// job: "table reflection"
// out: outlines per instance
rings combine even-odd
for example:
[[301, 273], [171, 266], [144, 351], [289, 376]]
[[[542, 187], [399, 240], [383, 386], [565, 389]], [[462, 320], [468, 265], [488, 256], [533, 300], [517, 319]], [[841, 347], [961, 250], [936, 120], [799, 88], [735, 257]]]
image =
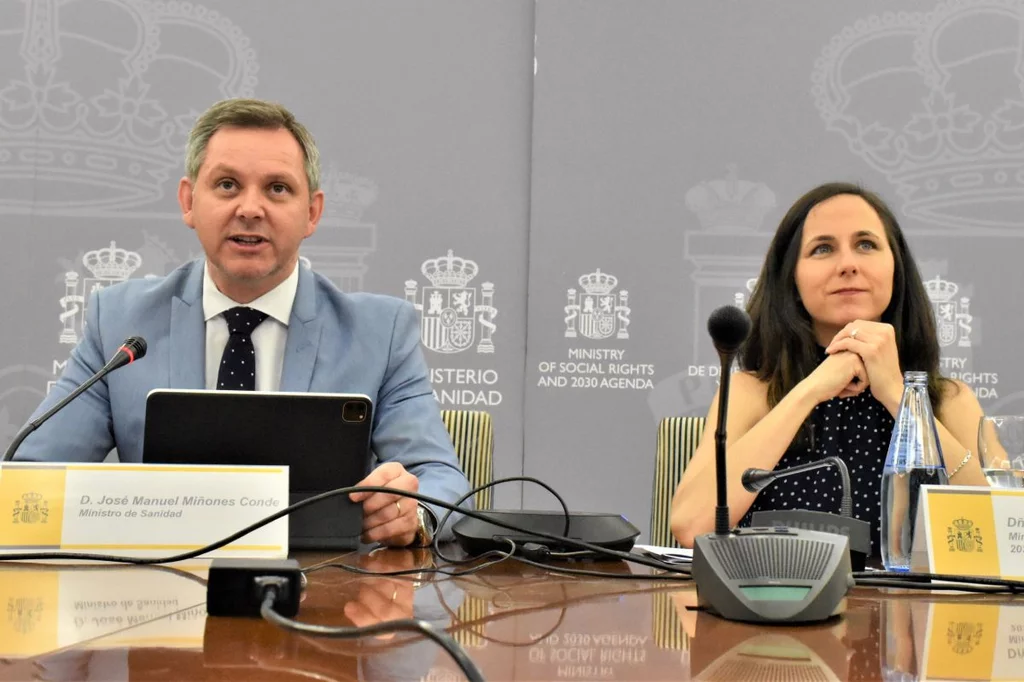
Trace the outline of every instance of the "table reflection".
[[910, 612], [915, 656], [917, 663], [914, 676], [903, 675], [898, 679], [995, 680], [1024, 680], [1024, 600], [1009, 604], [997, 598], [965, 595], [963, 599], [947, 598], [926, 603], [912, 603], [902, 609]]
[[[163, 641], [172, 645], [201, 646], [206, 593], [205, 579], [207, 563], [179, 568], [23, 563], [19, 564], [0, 564], [0, 600], [5, 612], [0, 627], [0, 657], [9, 658], [35, 655], [101, 638], [105, 648]], [[180, 614], [169, 621], [163, 617], [173, 613]], [[159, 626], [151, 626], [156, 620], [163, 620]]]
[[[453, 619], [453, 633], [462, 641], [489, 679], [554, 680], [677, 679], [685, 670], [679, 650], [662, 649], [652, 633], [652, 596], [689, 588], [687, 584], [565, 575], [538, 567], [509, 563], [476, 575], [457, 579], [467, 593], [463, 609]], [[572, 566], [620, 576], [646, 577], [650, 569], [616, 561], [581, 562]]]
[[[1024, 661], [1024, 597], [855, 588], [849, 595], [844, 615], [824, 623], [801, 626], [756, 625], [730, 622], [697, 610], [692, 584], [563, 575], [511, 561], [459, 578], [429, 574], [433, 558], [423, 551], [383, 550], [331, 559], [370, 572], [411, 571], [410, 576], [358, 575], [317, 561], [327, 557], [299, 557], [309, 572], [298, 619], [323, 625], [363, 625], [413, 616], [452, 633], [489, 680], [863, 680], [1020, 680]], [[318, 638], [287, 632], [259, 619], [207, 618], [205, 610], [205, 564], [183, 570], [164, 567], [17, 565], [0, 565], [0, 602], [6, 610], [0, 640], [0, 680], [246, 680], [330, 680], [455, 682], [464, 678], [448, 654], [428, 639], [407, 632], [350, 640]], [[614, 561], [575, 564], [614, 575], [643, 577], [649, 570]]]
[[[205, 609], [206, 563], [190, 573], [165, 568], [103, 567], [10, 566], [2, 586], [13, 604], [43, 604], [42, 609], [21, 609], [4, 627], [23, 630], [28, 634], [2, 643], [11, 653], [0, 661], [0, 679], [71, 680], [228, 679], [238, 677], [254, 682], [261, 680], [311, 679], [334, 680], [415, 680], [427, 676], [435, 659], [448, 656], [431, 641], [406, 633], [351, 640], [317, 638], [285, 632], [257, 618], [208, 618]], [[304, 622], [357, 627], [398, 618], [415, 617], [443, 630], [450, 625], [449, 610], [461, 608], [464, 592], [453, 580], [436, 581], [425, 575], [406, 577], [358, 576], [326, 565], [309, 573], [309, 584], [302, 596], [300, 617]], [[368, 571], [388, 571], [429, 567], [427, 553], [389, 550], [345, 558], [343, 562]], [[54, 652], [58, 634], [77, 647]], [[77, 629], [61, 631], [60, 623], [77, 625]], [[55, 582], [61, 587], [60, 594], [52, 590]]]

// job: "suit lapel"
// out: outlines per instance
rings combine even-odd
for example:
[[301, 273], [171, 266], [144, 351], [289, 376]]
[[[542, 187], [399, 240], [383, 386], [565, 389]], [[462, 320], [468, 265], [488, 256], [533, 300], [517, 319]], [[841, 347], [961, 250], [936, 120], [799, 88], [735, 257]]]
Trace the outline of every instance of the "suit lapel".
[[172, 388], [189, 389], [205, 389], [205, 323], [201, 296], [205, 261], [200, 260], [195, 263], [184, 285], [180, 294], [172, 299], [171, 306], [169, 374], [168, 386]]
[[286, 392], [309, 392], [322, 330], [322, 320], [316, 315], [317, 299], [317, 289], [313, 274], [309, 269], [299, 264], [299, 279], [289, 324], [282, 371], [280, 390]]

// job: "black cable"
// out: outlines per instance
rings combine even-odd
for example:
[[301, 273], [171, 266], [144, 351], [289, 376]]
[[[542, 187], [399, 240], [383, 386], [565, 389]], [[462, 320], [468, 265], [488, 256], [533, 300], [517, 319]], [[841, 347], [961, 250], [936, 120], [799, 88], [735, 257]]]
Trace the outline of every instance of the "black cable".
[[545, 562], [554, 559], [570, 558], [574, 560], [584, 560], [595, 557], [594, 553], [588, 551], [572, 552], [553, 552], [546, 546], [536, 543], [523, 543], [518, 556], [512, 558], [518, 562], [566, 574], [593, 577], [607, 577], [621, 579], [633, 579], [638, 580], [659, 579], [690, 580], [690, 565], [675, 563], [661, 562], [664, 569], [672, 568], [673, 572], [669, 574], [650, 574], [646, 575], [614, 573], [603, 571], [556, 566]]
[[637, 574], [620, 574], [604, 571], [568, 568], [534, 561], [520, 556], [513, 556], [511, 560], [540, 568], [548, 571], [570, 575], [628, 580], [641, 580], [645, 581], [656, 580], [670, 580], [684, 582], [688, 582], [692, 580], [688, 572], [684, 574], [677, 568], [673, 566], [673, 573], [651, 574], [647, 575]]
[[[473, 574], [481, 570], [511, 559], [517, 546], [512, 540], [505, 538], [511, 545], [510, 551], [491, 550], [475, 557], [470, 561], [477, 561], [497, 553], [498, 557], [472, 567], [457, 571], [449, 570], [450, 566], [403, 569], [391, 571], [373, 571], [349, 564], [338, 562], [324, 563], [303, 571], [307, 574], [329, 568], [334, 568], [361, 575], [381, 577], [396, 577], [425, 574], [440, 574], [452, 577], [458, 577]], [[470, 562], [461, 562], [455, 565], [463, 565]]]
[[[611, 549], [572, 538], [523, 528], [474, 510], [462, 509], [448, 502], [417, 493], [380, 486], [352, 486], [327, 491], [284, 508], [220, 540], [198, 549], [170, 556], [153, 558], [115, 556], [102, 554], [66, 552], [30, 553], [12, 553], [0, 554], [0, 561], [34, 561], [57, 560], [93, 561], [147, 566], [172, 563], [192, 559], [225, 546], [253, 531], [305, 507], [336, 496], [358, 492], [378, 492], [410, 498], [452, 511], [510, 530], [590, 551], [602, 556], [629, 561], [689, 578], [691, 570], [634, 554]], [[853, 576], [859, 585], [872, 586], [868, 581], [889, 580], [894, 582], [883, 586], [911, 589], [931, 589], [935, 587], [924, 581], [937, 580], [964, 585], [963, 591], [972, 591], [972, 585], [982, 585], [1001, 588], [1003, 592], [1024, 593], [1024, 581], [1018, 581], [968, 576], [922, 573], [882, 572], [855, 572]], [[667, 579], [665, 574], [642, 576], [633, 575], [625, 576], [597, 571], [584, 571], [560, 568], [528, 561], [524, 562], [549, 570], [579, 575], [647, 580]], [[528, 477], [513, 477], [506, 479], [498, 479], [482, 487], [487, 487], [515, 480], [528, 480]], [[550, 490], [548, 485], [536, 481]], [[933, 589], [951, 589], [943, 587]]]
[[435, 535], [439, 535], [441, 530], [448, 520], [453, 512], [458, 511], [459, 506], [477, 493], [488, 489], [502, 483], [519, 481], [536, 483], [550, 492], [559, 501], [565, 516], [565, 523], [563, 535], [567, 536], [570, 529], [570, 513], [567, 504], [560, 494], [549, 485], [533, 477], [525, 476], [515, 476], [495, 480], [472, 489], [459, 498], [447, 512], [438, 524]]
[[431, 544], [431, 548], [435, 555], [450, 564], [467, 563], [472, 560], [457, 559], [446, 555], [441, 551], [439, 540], [441, 531], [451, 516], [460, 506], [479, 492], [483, 491], [502, 483], [519, 481], [536, 483], [547, 490], [557, 499], [561, 506], [565, 517], [563, 536], [569, 536], [571, 516], [567, 504], [560, 494], [547, 484], [533, 477], [525, 476], [515, 476], [495, 480], [476, 487], [470, 490], [453, 503], [452, 507], [448, 509], [438, 524]]
[[918, 584], [892, 579], [872, 579], [870, 580], [857, 580], [856, 585], [860, 587], [880, 587], [910, 589], [928, 591], [954, 591], [987, 594], [1005, 594], [1008, 590], [1002, 587], [961, 584]]
[[555, 559], [574, 559], [591, 558], [595, 557], [594, 553], [586, 550], [579, 550], [581, 551], [559, 552], [548, 552], [546, 556]]
[[[565, 524], [562, 536], [568, 536], [570, 528], [571, 515], [565, 501], [560, 494], [547, 484], [535, 478], [527, 476], [518, 476], [499, 479], [473, 488], [452, 504], [457, 508], [477, 493], [502, 483], [519, 481], [536, 483], [550, 492], [559, 502], [565, 515]], [[446, 556], [441, 550], [438, 541], [441, 531], [455, 509], [449, 508], [438, 524], [431, 547], [435, 555], [450, 564], [463, 564], [471, 562], [485, 555], [463, 559]], [[543, 549], [543, 555], [537, 558], [575, 558], [605, 556], [612, 551], [600, 546], [600, 551], [588, 550], [569, 552], [552, 552], [543, 546], [538, 546], [537, 550], [532, 550], [538, 555]], [[678, 564], [668, 564], [658, 559], [653, 559], [656, 564], [641, 562], [650, 567], [679, 573], [689, 577], [689, 568], [680, 568]], [[593, 577], [603, 577], [611, 574], [581, 571], [576, 575], [585, 575]], [[617, 575], [613, 577], [640, 580], [646, 579], [650, 576], [631, 576]], [[633, 553], [627, 553], [630, 558], [614, 557], [633, 562]], [[558, 571], [571, 574], [574, 569], [565, 569]], [[548, 537], [542, 533], [532, 533], [541, 537]], [[537, 543], [524, 543], [525, 548]], [[516, 543], [509, 538], [500, 538], [511, 542]], [[660, 575], [652, 579], [664, 579]], [[504, 527], [509, 527], [504, 524], [498, 523]], [[549, 568], [545, 564], [541, 568]]]
[[[933, 604], [937, 603], [976, 604], [1001, 605], [1014, 602], [1007, 602], [1005, 593], [999, 592], [995, 593], [974, 593], [954, 595], [944, 601], [937, 595], [929, 597], [928, 601]], [[897, 601], [901, 600], [914, 601], [920, 600], [922, 595], [918, 594], [894, 591], [886, 594], [884, 599]], [[847, 600], [871, 603], [878, 603], [878, 595], [868, 595], [852, 592], [847, 595]]]
[[[526, 529], [474, 510], [460, 509], [445, 501], [418, 493], [380, 486], [351, 486], [328, 491], [301, 501], [272, 514], [222, 539], [203, 547], [179, 554], [156, 558], [126, 557], [101, 554], [66, 552], [32, 553], [14, 553], [0, 554], [0, 561], [31, 560], [58, 560], [95, 561], [144, 565], [171, 563], [192, 559], [225, 546], [255, 530], [305, 507], [333, 497], [360, 492], [380, 492], [409, 498], [443, 508], [453, 510], [470, 517], [513, 531], [592, 551], [608, 557], [630, 561], [652, 567], [688, 575], [688, 571], [683, 571], [642, 556], [611, 549], [572, 538], [552, 534], [537, 530]], [[495, 484], [506, 480], [500, 478]]]
[[278, 588], [272, 584], [264, 586], [263, 596], [260, 612], [264, 619], [284, 629], [306, 635], [335, 638], [350, 639], [400, 631], [414, 632], [425, 636], [437, 643], [452, 657], [470, 682], [486, 682], [479, 669], [452, 637], [443, 631], [438, 631], [428, 622], [412, 618], [388, 621], [360, 627], [327, 626], [305, 623], [280, 615], [273, 609], [278, 593]]
[[[988, 577], [914, 572], [874, 571], [865, 571], [852, 574], [858, 586], [880, 586], [924, 590], [944, 590], [955, 589], [963, 591], [993, 592], [992, 588], [999, 592], [1008, 592], [1013, 594], [1024, 593], [1024, 581]], [[975, 589], [980, 586], [990, 589], [983, 590]], [[945, 583], [954, 584], [949, 587]], [[933, 583], [937, 580], [943, 583]]]
[[450, 577], [459, 577], [473, 574], [497, 564], [504, 562], [511, 558], [511, 554], [503, 554], [501, 557], [487, 561], [479, 565], [459, 570], [449, 570], [447, 566], [418, 569], [406, 569], [395, 571], [373, 571], [348, 564], [338, 563], [325, 564], [322, 568], [335, 568], [347, 572], [365, 576], [378, 577], [398, 577], [422, 574], [438, 574]]

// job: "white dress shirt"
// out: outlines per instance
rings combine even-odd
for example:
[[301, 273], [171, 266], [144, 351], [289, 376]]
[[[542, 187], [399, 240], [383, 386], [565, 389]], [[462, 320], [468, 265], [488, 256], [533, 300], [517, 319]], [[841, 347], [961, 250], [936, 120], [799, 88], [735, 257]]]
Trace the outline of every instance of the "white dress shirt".
[[[298, 285], [298, 263], [291, 274], [278, 286], [246, 305], [267, 314], [268, 318], [252, 332], [251, 337], [255, 351], [256, 363], [255, 390], [260, 391], [279, 391], [289, 321]], [[222, 356], [230, 334], [223, 312], [240, 305], [219, 291], [209, 273], [209, 263], [204, 268], [203, 295], [203, 306], [206, 332], [205, 385], [208, 390], [215, 390]]]

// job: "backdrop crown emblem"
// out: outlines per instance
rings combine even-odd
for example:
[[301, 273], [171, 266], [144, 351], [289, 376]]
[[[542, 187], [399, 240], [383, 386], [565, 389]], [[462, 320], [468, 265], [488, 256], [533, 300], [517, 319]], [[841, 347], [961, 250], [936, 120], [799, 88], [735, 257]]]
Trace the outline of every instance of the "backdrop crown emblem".
[[378, 196], [378, 186], [372, 179], [361, 177], [351, 173], [341, 171], [333, 165], [322, 175], [321, 186], [325, 194], [326, 212], [332, 217], [339, 217], [357, 220], [361, 219], [363, 214], [376, 200]]
[[618, 285], [618, 279], [613, 275], [606, 273], [602, 273], [598, 267], [594, 272], [583, 275], [579, 277], [578, 282], [585, 293], [593, 295], [604, 295], [609, 293]]
[[775, 194], [764, 183], [738, 180], [736, 164], [730, 164], [725, 178], [699, 183], [686, 192], [685, 199], [687, 207], [696, 214], [703, 228], [712, 231], [753, 231], [760, 227], [767, 212], [776, 205]]
[[1024, 46], [1018, 37], [1024, 28], [1024, 5], [1018, 0], [948, 0], [929, 13], [887, 13], [856, 22], [832, 38], [816, 61], [812, 76], [814, 101], [828, 129], [844, 136], [851, 151], [886, 176], [895, 187], [907, 214], [935, 224], [1000, 234], [1020, 234], [1020, 213], [1024, 205], [1024, 68]]
[[37, 504], [43, 500], [43, 495], [39, 493], [30, 492], [22, 494], [22, 500], [28, 504]]
[[110, 280], [123, 280], [129, 278], [141, 264], [141, 257], [138, 253], [132, 252], [122, 248], [116, 247], [116, 243], [112, 241], [109, 247], [86, 252], [82, 259], [83, 264], [97, 279]]
[[942, 279], [937, 275], [924, 283], [927, 294], [932, 302], [937, 303], [944, 303], [950, 301], [959, 292], [959, 286], [954, 282]]
[[474, 261], [454, 256], [452, 250], [448, 250], [447, 255], [426, 261], [422, 264], [421, 271], [426, 278], [436, 287], [449, 288], [457, 288], [464, 287], [478, 274], [478, 264]]
[[[222, 14], [190, 2], [153, 2], [149, 0], [109, 0], [103, 3], [67, 3], [54, 0], [35, 0], [14, 5], [22, 14], [22, 26], [0, 36], [0, 51], [18, 58], [0, 61], [0, 178], [0, 212], [93, 215], [150, 203], [161, 198], [171, 171], [180, 167], [188, 133], [200, 109], [219, 98], [252, 96], [256, 69], [255, 54], [246, 36]], [[42, 191], [26, 192], [29, 182], [42, 184]]]

